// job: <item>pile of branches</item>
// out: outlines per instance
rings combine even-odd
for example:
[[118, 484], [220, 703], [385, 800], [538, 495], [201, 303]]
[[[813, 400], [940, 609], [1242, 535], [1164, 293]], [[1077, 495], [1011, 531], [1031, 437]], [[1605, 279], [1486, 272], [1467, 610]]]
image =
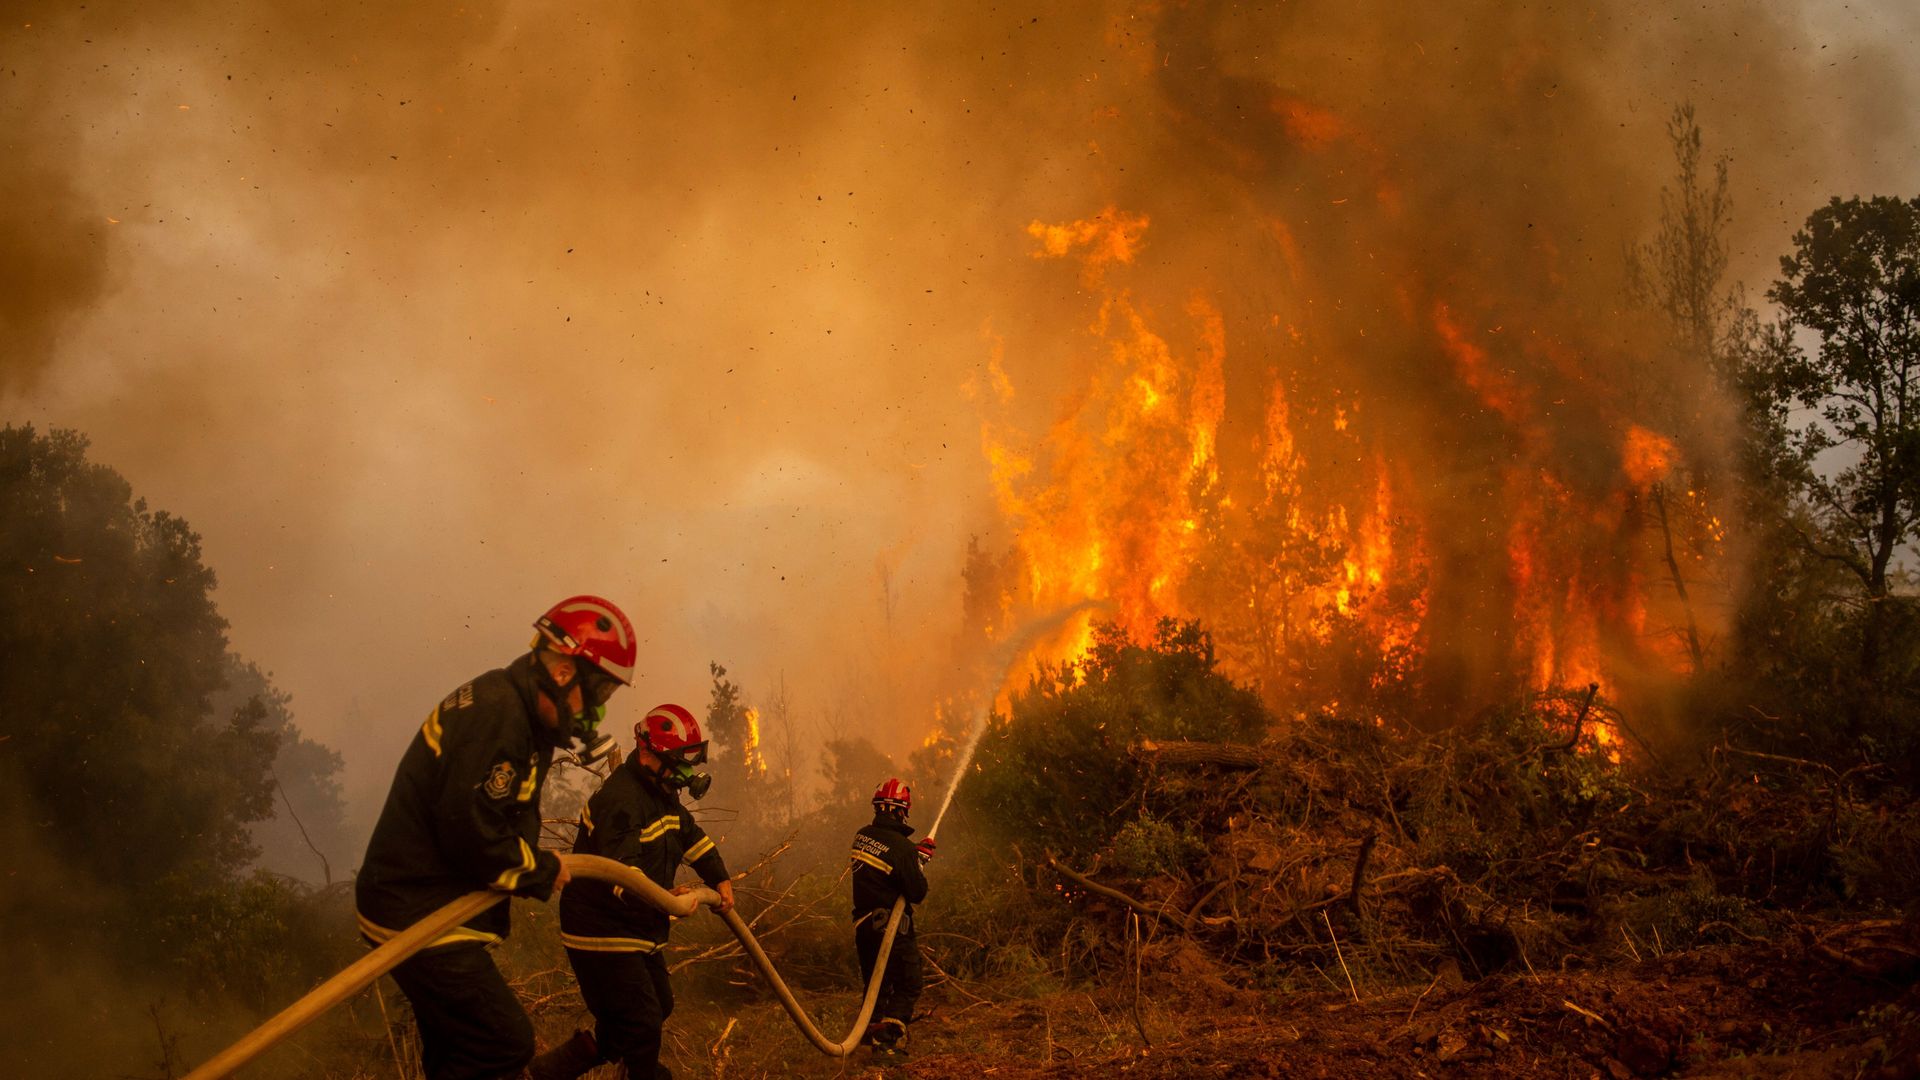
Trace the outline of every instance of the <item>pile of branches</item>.
[[1761, 939], [1808, 911], [1897, 913], [1920, 900], [1900, 853], [1920, 838], [1920, 815], [1905, 792], [1867, 787], [1872, 769], [1841, 770], [1722, 744], [1681, 763], [1662, 760], [1590, 691], [1540, 697], [1446, 733], [1423, 735], [1349, 717], [1322, 715], [1287, 727], [1258, 744], [1139, 740], [1130, 749], [1142, 777], [1133, 818], [1098, 852], [1049, 851], [1033, 862], [1030, 884], [1071, 904], [1076, 920], [1098, 926], [1111, 950], [1122, 950], [1140, 925], [1168, 956], [1204, 955], [1231, 976], [1278, 983], [1308, 972], [1357, 997], [1357, 982], [1483, 977], [1502, 971], [1546, 971], [1648, 956], [1701, 944]]

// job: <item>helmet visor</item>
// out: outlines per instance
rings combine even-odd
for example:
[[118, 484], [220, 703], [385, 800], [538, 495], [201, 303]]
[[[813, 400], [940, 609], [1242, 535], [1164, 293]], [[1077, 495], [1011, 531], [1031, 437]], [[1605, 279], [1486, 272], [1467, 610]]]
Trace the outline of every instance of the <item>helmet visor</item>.
[[621, 684], [618, 679], [591, 662], [583, 660], [578, 663], [578, 678], [585, 704], [592, 706], [604, 706]]
[[657, 755], [671, 766], [681, 766], [690, 767], [706, 764], [708, 744], [704, 741], [687, 745], [676, 749], [661, 752]]

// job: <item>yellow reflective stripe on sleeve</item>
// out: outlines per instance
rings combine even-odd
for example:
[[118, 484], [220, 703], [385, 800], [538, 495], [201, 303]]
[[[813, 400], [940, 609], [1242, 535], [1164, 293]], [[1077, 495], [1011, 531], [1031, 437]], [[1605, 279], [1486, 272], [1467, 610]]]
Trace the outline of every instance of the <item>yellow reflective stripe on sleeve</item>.
[[518, 842], [522, 853], [522, 864], [503, 871], [495, 881], [495, 885], [507, 891], [515, 889], [519, 880], [525, 873], [534, 870], [536, 863], [533, 850], [522, 837]]
[[638, 842], [645, 843], [660, 839], [667, 831], [678, 831], [680, 824], [679, 815], [667, 815], [651, 823], [642, 830], [638, 837]]
[[533, 797], [539, 781], [539, 759], [537, 753], [530, 760], [527, 778], [521, 785], [516, 796], [516, 801], [524, 803], [530, 801]]
[[[462, 926], [449, 931], [421, 948], [431, 948], [463, 942], [493, 943], [501, 940], [499, 935]], [[398, 935], [399, 931], [388, 929], [373, 922], [356, 911], [356, 919], [362, 936], [371, 946], [383, 944]]]
[[442, 727], [440, 721], [440, 708], [436, 705], [424, 723], [421, 730], [426, 741], [436, 757], [442, 756], [441, 745]]
[[704, 837], [683, 855], [683, 861], [691, 864], [715, 848], [713, 841], [709, 837]]
[[862, 862], [884, 873], [891, 873], [891, 867], [885, 861], [862, 850], [855, 849], [851, 852], [852, 860]]
[[632, 938], [612, 937], [591, 937], [564, 933], [560, 935], [563, 946], [570, 949], [592, 952], [620, 952], [651, 953], [656, 952], [662, 947], [661, 943]]

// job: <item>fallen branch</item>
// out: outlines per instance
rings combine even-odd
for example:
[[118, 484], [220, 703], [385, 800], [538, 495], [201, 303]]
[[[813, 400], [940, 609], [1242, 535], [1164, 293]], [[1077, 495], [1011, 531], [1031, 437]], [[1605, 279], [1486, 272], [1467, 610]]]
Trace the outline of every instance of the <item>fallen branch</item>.
[[1189, 931], [1190, 924], [1184, 917], [1146, 904], [1110, 887], [1099, 884], [1061, 864], [1050, 852], [1047, 856], [1047, 865], [1064, 877], [1088, 891], [1122, 903], [1140, 914], [1153, 916], [1183, 932]]
[[[1383, 888], [1390, 883], [1405, 882], [1409, 884], [1429, 878], [1450, 876], [1454, 873], [1448, 866], [1398, 871], [1373, 879], [1373, 885], [1376, 892], [1398, 891]], [[1303, 913], [1317, 911], [1321, 909], [1350, 901], [1353, 895], [1349, 890], [1303, 905], [1298, 910]]]
[[1220, 881], [1204, 893], [1196, 903], [1189, 908], [1185, 916], [1186, 922], [1190, 925], [1204, 907], [1217, 895], [1232, 883], [1232, 878], [1227, 878]]
[[1175, 766], [1211, 765], [1240, 769], [1257, 769], [1271, 763], [1271, 756], [1260, 748], [1243, 744], [1185, 741], [1159, 742], [1149, 739], [1143, 739], [1129, 749], [1135, 757], [1149, 758], [1157, 763]]

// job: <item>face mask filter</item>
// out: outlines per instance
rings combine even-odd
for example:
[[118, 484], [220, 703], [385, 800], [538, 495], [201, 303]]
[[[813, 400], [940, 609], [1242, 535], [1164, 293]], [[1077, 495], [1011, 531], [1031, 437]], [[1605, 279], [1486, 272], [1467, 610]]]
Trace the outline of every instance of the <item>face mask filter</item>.
[[667, 763], [663, 779], [672, 787], [686, 790], [691, 797], [696, 800], [703, 798], [710, 788], [712, 781], [712, 775], [705, 773], [696, 773], [691, 765], [683, 762], [674, 761]]

